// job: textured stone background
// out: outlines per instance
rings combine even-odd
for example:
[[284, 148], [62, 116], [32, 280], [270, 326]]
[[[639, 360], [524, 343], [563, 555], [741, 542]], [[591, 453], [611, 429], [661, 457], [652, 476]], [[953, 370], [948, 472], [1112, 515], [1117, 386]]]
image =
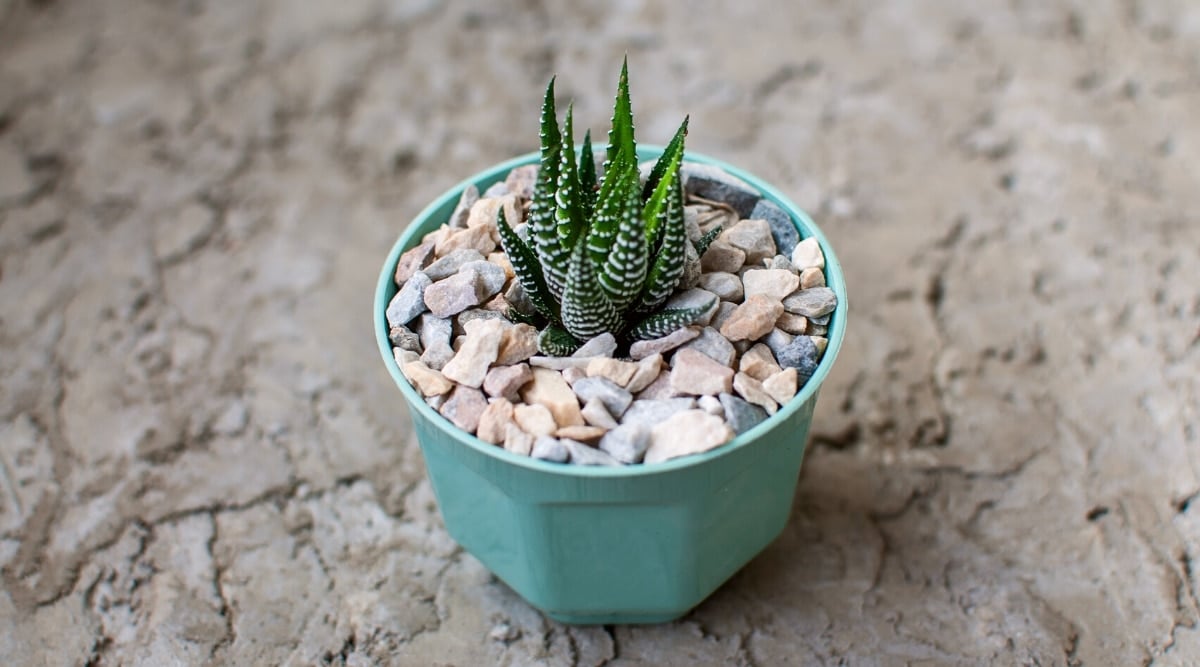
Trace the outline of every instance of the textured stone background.
[[[1194, 0], [697, 2], [666, 4], [403, 1], [0, 0], [0, 655], [4, 664], [400, 664], [405, 665], [1198, 664], [1200, 657], [1200, 8]], [[369, 321], [373, 284], [386, 251], [413, 213], [461, 177], [534, 146], [539, 93], [552, 72], [586, 124], [603, 129], [622, 53], [630, 53], [640, 138], [663, 143], [684, 113], [692, 114], [690, 146], [758, 172], [814, 213], [844, 261], [852, 296], [850, 337], [823, 396], [791, 523], [779, 541], [683, 621], [660, 627], [568, 628], [543, 619], [456, 547], [442, 529], [402, 402], [379, 361]]]

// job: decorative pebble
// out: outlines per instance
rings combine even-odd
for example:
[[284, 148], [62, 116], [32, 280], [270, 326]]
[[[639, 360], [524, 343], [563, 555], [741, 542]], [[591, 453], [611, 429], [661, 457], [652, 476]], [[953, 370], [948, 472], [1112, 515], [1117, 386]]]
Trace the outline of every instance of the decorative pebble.
[[665, 302], [662, 309], [677, 309], [698, 308], [710, 304], [709, 310], [696, 318], [693, 322], [700, 325], [707, 325], [716, 311], [720, 301], [715, 294], [707, 290], [699, 288], [692, 288], [677, 292]]
[[525, 432], [535, 436], [551, 435], [558, 427], [550, 410], [543, 405], [537, 404], [516, 404], [514, 408], [513, 418], [516, 424]]
[[502, 268], [486, 260], [479, 260], [466, 263], [459, 270], [460, 273], [473, 270], [478, 273], [490, 296], [497, 294], [503, 289], [507, 280], [507, 276]]
[[605, 429], [613, 429], [617, 427], [618, 423], [599, 398], [594, 398], [587, 401], [581, 410], [581, 413], [586, 423], [590, 425]]
[[672, 387], [671, 382], [671, 373], [664, 369], [654, 380], [638, 394], [638, 400], [650, 400], [669, 399], [678, 396]]
[[827, 326], [829, 324], [831, 317], [831, 313], [825, 315], [814, 317], [808, 318], [811, 324], [823, 326]]
[[440, 257], [445, 256], [455, 250], [467, 248], [473, 249], [485, 256], [496, 249], [498, 243], [493, 239], [491, 230], [486, 225], [453, 231], [436, 244], [435, 252]]
[[515, 454], [523, 456], [529, 456], [532, 450], [534, 439], [531, 435], [525, 432], [514, 423], [509, 423], [506, 427], [506, 433], [503, 445], [504, 449]]
[[751, 185], [716, 166], [690, 162], [684, 162], [680, 170], [684, 177], [685, 192], [689, 195], [696, 195], [708, 200], [723, 202], [731, 206], [742, 219], [748, 217], [762, 196]]
[[696, 405], [695, 399], [688, 397], [655, 400], [639, 399], [633, 402], [620, 420], [622, 424], [640, 424], [648, 427], [652, 427], [679, 412], [692, 409]]
[[505, 181], [505, 184], [509, 192], [523, 199], [528, 200], [532, 199], [532, 195], [539, 171], [539, 165], [526, 165], [517, 167], [510, 171]]
[[791, 254], [791, 260], [794, 267], [798, 270], [802, 271], [808, 268], [824, 268], [825, 264], [824, 256], [816, 237], [810, 237], [801, 241], [796, 245]]
[[434, 282], [446, 279], [455, 274], [465, 265], [472, 262], [485, 261], [484, 255], [473, 249], [467, 248], [456, 250], [445, 256], [441, 257], [424, 269], [425, 274]]
[[500, 321], [508, 327], [514, 326], [502, 313], [482, 308], [468, 308], [452, 318], [453, 324], [453, 333], [457, 336], [461, 336], [465, 334], [467, 324], [473, 321], [482, 320], [491, 320]]
[[714, 272], [701, 275], [699, 284], [702, 288], [714, 294], [724, 301], [740, 302], [744, 297], [744, 290], [742, 281], [736, 274], [723, 272]]
[[686, 455], [699, 453], [713, 449], [731, 440], [735, 436], [734, 432], [724, 420], [701, 410], [685, 410], [652, 427], [649, 446], [644, 457], [644, 462], [650, 464], [664, 461]]
[[562, 442], [557, 439], [546, 435], [537, 437], [535, 441], [530, 454], [533, 458], [552, 462], [565, 463], [569, 460], [570, 454], [567, 448]]
[[700, 327], [688, 326], [677, 330], [661, 338], [634, 342], [630, 348], [630, 355], [635, 360], [641, 360], [656, 354], [662, 354], [674, 349], [687, 342], [699, 336]]
[[713, 395], [730, 391], [735, 371], [726, 366], [693, 349], [684, 348], [677, 351], [673, 358], [670, 385], [674, 393], [682, 395]]
[[720, 333], [731, 341], [746, 340], [756, 340], [768, 334], [774, 327], [775, 322], [785, 308], [776, 300], [761, 294], [749, 298], [734, 311], [722, 326]]
[[744, 219], [722, 232], [719, 238], [732, 246], [742, 250], [745, 254], [745, 264], [758, 264], [764, 260], [774, 257], [777, 253], [776, 247], [769, 224], [766, 220], [758, 219]]
[[588, 375], [585, 369], [579, 366], [570, 366], [561, 371], [563, 378], [572, 386], [578, 381], [588, 376]]
[[699, 256], [695, 248], [692, 244], [689, 243], [684, 245], [685, 251], [685, 255], [684, 270], [676, 289], [690, 289], [698, 285], [703, 271]]
[[414, 352], [395, 347], [394, 346], [393, 351], [394, 358], [398, 366], [402, 369], [407, 364], [420, 359], [420, 356]]
[[441, 373], [432, 369], [420, 361], [412, 361], [402, 366], [402, 370], [404, 375], [423, 397], [427, 397], [446, 394], [456, 386]]
[[737, 273], [745, 263], [746, 256], [744, 251], [718, 239], [712, 242], [700, 260], [701, 269], [706, 273], [717, 272]]
[[718, 330], [710, 326], [702, 329], [700, 335], [680, 348], [694, 350], [703, 354], [723, 366], [733, 366], [737, 357], [737, 352], [731, 342], [720, 334]]
[[570, 463], [578, 465], [593, 466], [619, 466], [620, 462], [604, 451], [569, 438], [563, 438], [559, 441], [568, 450]]
[[547, 407], [553, 415], [558, 426], [566, 426], [584, 423], [575, 394], [559, 372], [543, 368], [533, 368], [533, 379], [521, 391], [521, 397], [527, 403], [538, 403]]
[[600, 400], [608, 411], [615, 417], [619, 418], [625, 411], [633, 400], [632, 394], [606, 378], [600, 377], [586, 377], [575, 382], [572, 388], [581, 401], [586, 402], [595, 399]]
[[806, 333], [808, 326], [808, 319], [803, 316], [784, 311], [776, 321], [775, 326], [780, 329], [790, 334], [797, 335]]
[[813, 267], [809, 267], [800, 272], [800, 287], [805, 290], [817, 287], [825, 286], [826, 282], [824, 272], [821, 268]]
[[658, 378], [662, 367], [663, 359], [661, 353], [653, 353], [643, 358], [637, 362], [637, 369], [633, 376], [625, 386], [626, 389], [632, 393], [637, 393], [642, 391]]
[[469, 184], [464, 190], [454, 211], [451, 215], [447, 223], [450, 228], [465, 228], [467, 225], [467, 219], [471, 208], [479, 198], [479, 192], [477, 187], [473, 184]]
[[419, 336], [404, 326], [396, 326], [389, 329], [389, 340], [393, 345], [402, 349], [418, 353], [419, 354], [422, 350]]
[[806, 334], [813, 337], [825, 337], [828, 332], [828, 327], [824, 325], [819, 325], [815, 324], [810, 321], [809, 325], [806, 331]]
[[479, 389], [458, 385], [451, 391], [446, 400], [439, 409], [439, 413], [448, 419], [462, 430], [471, 433], [476, 432], [481, 416], [488, 404], [483, 394]]
[[417, 331], [420, 337], [420, 342], [424, 348], [429, 348], [441, 343], [449, 347], [451, 340], [453, 323], [448, 319], [438, 318], [429, 313], [422, 313], [417, 319]]
[[742, 434], [768, 418], [767, 412], [760, 407], [752, 404], [732, 394], [724, 393], [718, 397], [723, 407], [726, 421], [738, 435]]
[[618, 426], [604, 435], [600, 440], [599, 448], [621, 463], [631, 464], [640, 463], [650, 442], [651, 427], [638, 423], [630, 423]]
[[795, 368], [798, 373], [798, 382], [801, 387], [814, 374], [819, 362], [819, 355], [816, 346], [810, 336], [796, 336], [791, 343], [776, 352], [776, 359], [781, 366]]
[[569, 368], [576, 368], [585, 369], [591, 360], [586, 358], [561, 357], [543, 356], [533, 356], [528, 359], [530, 365], [537, 368], [541, 368], [558, 371], [563, 371]]
[[724, 324], [736, 309], [738, 304], [726, 301], [722, 301], [719, 305], [709, 324], [712, 327], [719, 330]]
[[778, 404], [784, 405], [794, 397], [798, 389], [798, 374], [796, 368], [788, 367], [762, 381], [762, 387]]
[[767, 221], [770, 226], [772, 236], [776, 245], [778, 252], [789, 255], [799, 240], [798, 231], [791, 217], [781, 207], [766, 199], [760, 199], [748, 217], [754, 219], [762, 219]]
[[439, 341], [434, 344], [425, 348], [424, 352], [420, 355], [420, 360], [431, 368], [439, 371], [443, 369], [448, 362], [454, 357], [455, 353], [449, 342]]
[[709, 414], [716, 416], [724, 416], [724, 409], [719, 399], [710, 395], [701, 396], [697, 401], [697, 407]]
[[508, 399], [498, 398], [489, 402], [480, 417], [476, 433], [477, 437], [486, 442], [497, 445], [502, 444], [506, 439], [509, 426], [514, 424], [513, 420], [514, 406]]
[[738, 372], [733, 379], [733, 389], [743, 398], [749, 402], [763, 408], [769, 415], [773, 415], [778, 407], [774, 399], [763, 387], [762, 382], [744, 373]]
[[795, 270], [787, 256], [780, 254], [769, 260], [764, 261], [765, 268], [774, 269], [786, 270], [793, 273], [797, 273], [796, 268]]
[[434, 257], [435, 243], [423, 243], [402, 254], [398, 261], [394, 279], [397, 285], [402, 285], [406, 282], [418, 271], [427, 267]]
[[496, 360], [501, 340], [508, 325], [497, 320], [475, 320], [468, 324], [464, 342], [453, 358], [442, 370], [442, 374], [448, 378], [466, 386], [477, 388], [481, 386], [490, 367]]
[[505, 328], [500, 344], [496, 361], [497, 365], [509, 365], [524, 362], [536, 354], [538, 333], [535, 327], [524, 323], [518, 324]]
[[[471, 207], [467, 222], [468, 228], [482, 227], [496, 230], [499, 208], [504, 207], [507, 222], [511, 225], [517, 224], [523, 220], [520, 209], [516, 204], [516, 197], [510, 194], [498, 196], [482, 198]], [[494, 241], [498, 235], [498, 228], [493, 238]]]
[[494, 366], [487, 372], [482, 385], [483, 390], [490, 396], [504, 398], [510, 401], [519, 400], [518, 393], [520, 388], [532, 379], [532, 371], [528, 364], [522, 363], [513, 365]]
[[776, 328], [760, 340], [767, 345], [777, 361], [780, 351], [790, 345], [795, 336]]
[[627, 387], [636, 374], [639, 368], [638, 363], [622, 361], [610, 358], [598, 357], [590, 360], [586, 368], [586, 376], [591, 377], [603, 377], [622, 387]]
[[749, 300], [752, 296], [761, 294], [777, 301], [781, 301], [799, 287], [800, 279], [795, 273], [784, 269], [758, 269], [746, 271], [742, 276], [745, 292], [745, 299]]
[[477, 271], [464, 271], [432, 284], [424, 291], [425, 303], [430, 311], [437, 317], [448, 318], [481, 303], [492, 295]]
[[612, 333], [606, 332], [591, 339], [585, 343], [570, 356], [577, 358], [612, 357], [616, 350], [617, 346], [617, 342], [615, 337]]
[[822, 336], [810, 336], [810, 338], [816, 347], [819, 359], [824, 353], [828, 344], [828, 339]]
[[418, 271], [409, 279], [390, 301], [386, 311], [386, 315], [389, 327], [404, 326], [427, 308], [424, 299], [432, 282], [427, 275], [422, 272]]
[[837, 298], [833, 290], [827, 287], [813, 287], [815, 288], [800, 290], [783, 300], [783, 307], [789, 312], [805, 316], [811, 319], [819, 318], [832, 312], [837, 305]]
[[500, 251], [489, 254], [486, 258], [488, 262], [501, 268], [504, 272], [507, 279], [513, 279], [516, 275], [511, 263], [506, 254]]
[[555, 437], [566, 439], [570, 439], [594, 445], [608, 431], [606, 429], [588, 425], [574, 425], [559, 428], [554, 432]]

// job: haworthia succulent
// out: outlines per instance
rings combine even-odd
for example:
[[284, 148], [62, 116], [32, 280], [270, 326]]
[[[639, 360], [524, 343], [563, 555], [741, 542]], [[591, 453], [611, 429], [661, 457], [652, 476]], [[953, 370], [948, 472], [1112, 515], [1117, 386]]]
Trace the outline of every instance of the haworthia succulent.
[[702, 257], [705, 253], [711, 244], [720, 234], [723, 230], [723, 226], [716, 225], [695, 242], [694, 246], [697, 252], [697, 257]]
[[[539, 336], [539, 350], [548, 355], [569, 355], [585, 340], [608, 331], [628, 341], [660, 337], [692, 322], [712, 307], [656, 311], [676, 288], [684, 272], [689, 243], [683, 219], [682, 163], [688, 124], [686, 117], [644, 183], [640, 182], [626, 62], [619, 78], [603, 174], [598, 177], [589, 130], [578, 153], [574, 145], [573, 109], [568, 107], [563, 128], [559, 128], [555, 108], [553, 78], [548, 85], [542, 106], [540, 166], [528, 217], [528, 242], [522, 240], [499, 212], [498, 225], [502, 245], [536, 312], [548, 322]], [[696, 243], [701, 254], [715, 235], [710, 233]], [[518, 313], [515, 317], [528, 321], [532, 316]]]

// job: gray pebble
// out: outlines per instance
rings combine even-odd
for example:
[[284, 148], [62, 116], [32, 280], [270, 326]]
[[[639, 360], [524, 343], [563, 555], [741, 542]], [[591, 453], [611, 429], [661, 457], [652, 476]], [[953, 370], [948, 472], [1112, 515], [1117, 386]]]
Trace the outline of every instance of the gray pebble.
[[392, 344], [400, 349], [415, 352], [421, 354], [422, 348], [419, 336], [403, 326], [391, 327], [389, 334], [389, 339]]
[[449, 342], [439, 341], [426, 348], [419, 359], [432, 369], [440, 371], [456, 355]]
[[476, 260], [464, 264], [459, 270], [459, 272], [465, 272], [471, 270], [475, 270], [480, 276], [483, 283], [487, 288], [491, 295], [497, 294], [503, 289], [504, 285], [507, 281], [507, 276], [503, 268], [485, 260]]
[[509, 321], [502, 312], [478, 308], [470, 308], [453, 317], [453, 331], [455, 335], [464, 335], [466, 331], [466, 324], [475, 320], [501, 320], [508, 323]]
[[766, 420], [768, 416], [765, 410], [742, 399], [732, 394], [722, 393], [719, 397], [719, 401], [724, 409], [725, 419], [731, 428], [739, 435], [749, 430], [758, 424]]
[[618, 461], [628, 464], [637, 463], [641, 461], [650, 443], [651, 430], [648, 426], [638, 423], [630, 423], [619, 426], [605, 434], [600, 440], [599, 447], [602, 451], [606, 452]]
[[450, 228], [457, 229], [466, 228], [470, 209], [479, 198], [479, 192], [477, 187], [473, 184], [469, 184], [464, 190], [456, 207], [447, 224]]
[[436, 317], [430, 313], [423, 313], [417, 320], [417, 328], [423, 348], [427, 349], [436, 345], [440, 342], [450, 346], [453, 326], [450, 320]]
[[423, 272], [417, 271], [397, 293], [390, 302], [386, 311], [386, 316], [390, 327], [404, 326], [427, 308], [424, 299], [426, 290], [432, 283], [431, 279]]
[[716, 166], [697, 163], [684, 163], [680, 169], [685, 178], [685, 192], [690, 195], [694, 194], [706, 199], [718, 201], [728, 204], [736, 210], [740, 218], [748, 218], [760, 199], [760, 195], [751, 185]]
[[767, 199], [760, 199], [755, 206], [748, 217], [755, 219], [763, 219], [769, 223], [778, 252], [786, 255], [790, 254], [799, 241], [799, 235], [796, 227], [792, 219], [782, 208]]
[[790, 261], [787, 256], [780, 254], [766, 261], [765, 266], [769, 269], [782, 269], [797, 273], [795, 268]]
[[798, 291], [784, 299], [783, 304], [786, 311], [806, 316], [812, 320], [828, 314], [834, 310], [837, 304], [837, 296], [830, 287], [814, 287], [812, 288]]
[[663, 304], [663, 309], [679, 309], [699, 307], [712, 303], [710, 309], [694, 320], [695, 324], [707, 325], [715, 313], [720, 301], [715, 294], [707, 290], [699, 288], [693, 288], [677, 292]]
[[466, 264], [478, 261], [485, 261], [485, 257], [478, 251], [472, 248], [460, 248], [451, 252], [430, 264], [424, 271], [433, 282], [445, 279], [457, 273]]
[[768, 347], [777, 358], [779, 352], [790, 344], [795, 336], [777, 328], [768, 333], [762, 340]]
[[575, 382], [572, 388], [577, 396], [585, 403], [594, 399], [600, 400], [611, 415], [619, 419], [629, 407], [633, 400], [632, 394], [606, 378], [602, 377], [585, 377]]
[[[732, 366], [737, 358], [737, 352], [731, 342], [712, 327], [705, 327], [701, 331], [699, 336], [683, 346], [681, 349], [692, 349], [703, 354], [709, 358], [724, 366]], [[674, 365], [675, 357], [672, 357], [672, 368]]]
[[586, 342], [570, 356], [577, 358], [606, 357], [611, 358], [615, 352], [617, 347], [617, 342], [615, 336], [611, 333], [606, 332], [595, 337]]
[[689, 397], [680, 398], [639, 400], [633, 402], [626, 411], [621, 420], [622, 424], [640, 424], [650, 428], [664, 421], [676, 413], [691, 409], [695, 406], [695, 400]]
[[543, 435], [538, 437], [535, 442], [531, 451], [530, 456], [533, 458], [552, 462], [565, 463], [570, 459], [570, 453], [566, 446], [559, 440], [550, 436]]
[[735, 274], [724, 272], [711, 272], [700, 276], [700, 287], [716, 295], [724, 301], [739, 302], [744, 299], [744, 287], [741, 279]]
[[802, 335], [794, 338], [790, 344], [775, 352], [776, 359], [780, 366], [785, 368], [789, 367], [796, 368], [798, 375], [798, 386], [802, 387], [813, 374], [817, 367], [820, 355], [810, 336]]
[[580, 465], [607, 466], [618, 466], [622, 463], [606, 452], [583, 443], [567, 438], [559, 440], [569, 453], [569, 459], [572, 464]]

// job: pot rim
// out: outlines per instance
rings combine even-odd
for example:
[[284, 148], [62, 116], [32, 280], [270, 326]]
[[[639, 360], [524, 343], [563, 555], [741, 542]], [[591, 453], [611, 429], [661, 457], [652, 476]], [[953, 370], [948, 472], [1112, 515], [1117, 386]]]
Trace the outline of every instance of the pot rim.
[[[395, 268], [401, 254], [416, 244], [417, 229], [438, 210], [457, 200], [468, 185], [506, 174], [514, 168], [538, 162], [541, 154], [535, 151], [505, 161], [483, 170], [460, 182], [436, 198], [412, 219], [396, 241], [384, 262], [375, 293], [373, 319], [377, 343], [387, 369], [409, 405], [442, 431], [454, 437], [458, 442], [500, 462], [542, 473], [580, 478], [623, 478], [662, 474], [702, 465], [749, 444], [803, 407], [817, 392], [829, 373], [843, 343], [848, 305], [844, 278], [840, 264], [824, 234], [806, 213], [774, 187], [748, 172], [706, 155], [687, 152], [684, 161], [717, 166], [755, 187], [762, 196], [784, 209], [796, 224], [803, 238], [816, 237], [824, 255], [826, 282], [839, 299], [827, 333], [828, 345], [813, 375], [790, 401], [767, 419], [727, 443], [708, 451], [650, 464], [643, 463], [619, 466], [585, 466], [549, 462], [508, 452], [502, 446], [489, 444], [460, 429], [428, 405], [402, 374], [393, 354], [386, 314]], [[643, 144], [636, 147], [640, 160], [659, 158], [665, 148], [659, 145]], [[595, 150], [603, 150], [605, 145], [596, 145]]]

